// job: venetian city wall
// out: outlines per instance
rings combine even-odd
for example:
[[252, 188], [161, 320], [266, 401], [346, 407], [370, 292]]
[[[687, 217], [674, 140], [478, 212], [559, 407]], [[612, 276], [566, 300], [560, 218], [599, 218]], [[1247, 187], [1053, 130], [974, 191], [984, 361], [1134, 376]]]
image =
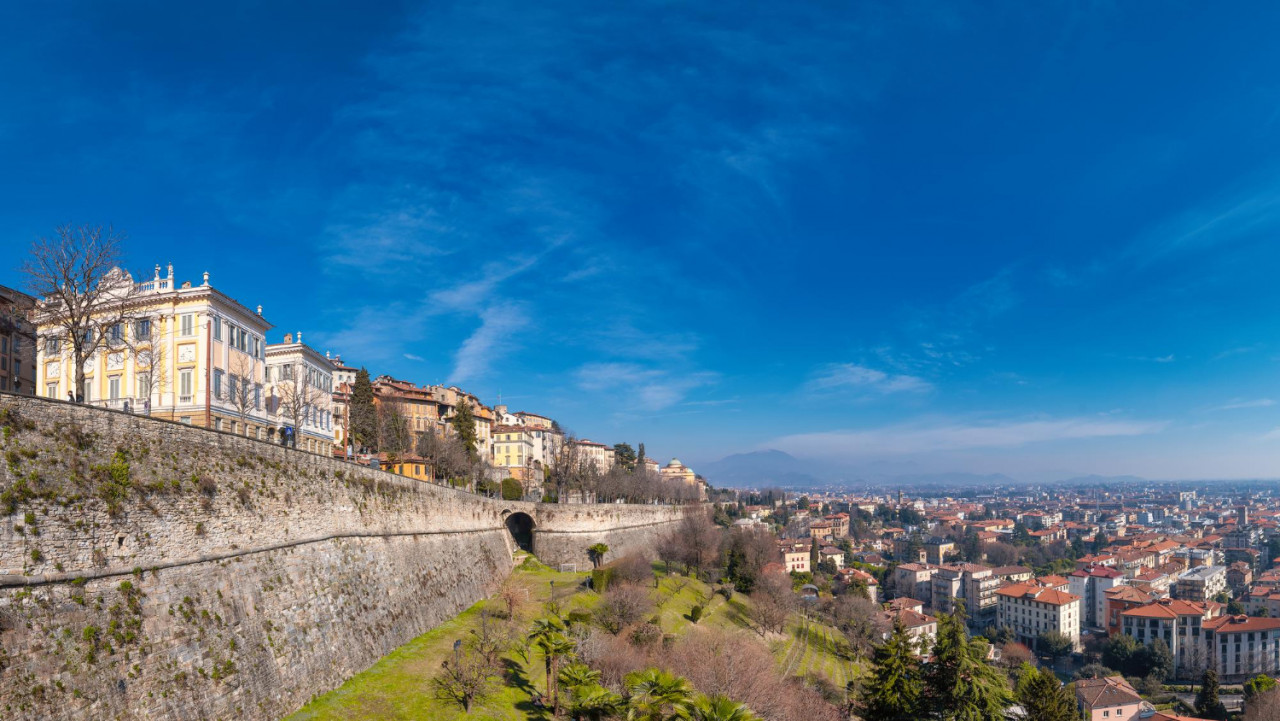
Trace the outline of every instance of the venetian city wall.
[[0, 394], [4, 468], [0, 489], [0, 706], [6, 718], [218, 718], [277, 719], [374, 663], [377, 659], [493, 592], [510, 570], [515, 543], [505, 521], [511, 514], [528, 514], [534, 525], [534, 551], [545, 563], [589, 565], [586, 547], [601, 541], [611, 547], [610, 557], [643, 550], [691, 509], [660, 506], [531, 504], [490, 499], [228, 434], [54, 401]]

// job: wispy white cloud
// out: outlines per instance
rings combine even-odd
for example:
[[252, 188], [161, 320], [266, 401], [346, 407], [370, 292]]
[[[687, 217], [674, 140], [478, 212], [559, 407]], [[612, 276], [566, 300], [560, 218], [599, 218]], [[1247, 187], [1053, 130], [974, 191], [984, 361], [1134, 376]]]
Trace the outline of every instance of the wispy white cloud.
[[506, 303], [487, 308], [481, 315], [481, 325], [464, 342], [455, 355], [453, 371], [450, 376], [451, 382], [459, 384], [475, 380], [488, 372], [494, 358], [508, 349], [513, 344], [514, 336], [528, 327], [529, 319], [523, 306], [518, 303]]
[[1220, 352], [1212, 356], [1211, 360], [1215, 361], [1238, 355], [1248, 354], [1262, 347], [1259, 343], [1254, 345], [1233, 347]]
[[1268, 398], [1264, 398], [1249, 400], [1236, 398], [1225, 404], [1209, 409], [1212, 411], [1221, 411], [1243, 409], [1271, 407], [1275, 405], [1275, 401]]
[[933, 385], [920, 377], [902, 374], [892, 374], [866, 366], [850, 363], [824, 365], [805, 385], [808, 390], [814, 392], [838, 391], [843, 390], [879, 394], [908, 393], [923, 393], [933, 389]]
[[403, 354], [403, 356], [406, 359], [418, 362], [424, 361], [424, 358], [418, 355], [407, 353]]
[[1160, 364], [1167, 364], [1176, 362], [1178, 358], [1175, 354], [1171, 353], [1163, 356], [1127, 356], [1128, 360], [1157, 363]]
[[1222, 244], [1256, 240], [1280, 226], [1280, 192], [1274, 182], [1269, 181], [1259, 186], [1255, 186], [1187, 211], [1152, 229], [1129, 248], [1127, 254], [1142, 264], [1178, 253], [1204, 249]]
[[666, 409], [679, 403], [693, 390], [714, 382], [717, 375], [707, 372], [680, 373], [653, 367], [648, 367], [635, 363], [611, 362], [586, 363], [576, 370], [577, 385], [584, 391], [609, 393], [615, 407], [654, 411]]
[[932, 424], [906, 424], [866, 430], [850, 430], [788, 435], [768, 442], [767, 447], [777, 448], [798, 455], [812, 457], [898, 455], [996, 448], [1011, 448], [1032, 444], [1071, 440], [1153, 434], [1164, 429], [1168, 423], [1157, 421], [1124, 421], [1093, 418], [1071, 418], [1067, 419], [1018, 421], [998, 423], [970, 423], [955, 421]]

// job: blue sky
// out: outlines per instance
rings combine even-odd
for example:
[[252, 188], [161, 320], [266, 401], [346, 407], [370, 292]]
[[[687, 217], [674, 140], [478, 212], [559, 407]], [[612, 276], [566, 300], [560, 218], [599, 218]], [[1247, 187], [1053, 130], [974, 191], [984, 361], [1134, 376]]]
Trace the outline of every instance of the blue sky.
[[644, 440], [652, 455], [701, 460], [767, 447], [871, 469], [997, 471], [1030, 478], [1063, 473], [1134, 473], [1157, 478], [1280, 477], [1280, 342], [1275, 332], [1280, 302], [1280, 47], [1273, 38], [1280, 7], [1270, 3], [1002, 3], [567, 3], [475, 2], [414, 5], [310, 2], [293, 4], [29, 3], [4, 8], [0, 34], [0, 236], [11, 262], [0, 264], [0, 283], [14, 285], [25, 245], [62, 222], [111, 223], [128, 233], [132, 267], [173, 262], [184, 279], [210, 270], [214, 284], [264, 312], [277, 326], [382, 374], [467, 386], [487, 400], [553, 415], [579, 434], [607, 442]]

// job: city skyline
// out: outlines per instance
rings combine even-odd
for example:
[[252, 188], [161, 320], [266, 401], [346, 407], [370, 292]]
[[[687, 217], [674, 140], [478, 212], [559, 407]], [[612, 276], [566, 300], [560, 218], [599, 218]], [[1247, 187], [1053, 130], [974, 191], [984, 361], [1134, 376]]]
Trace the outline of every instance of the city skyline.
[[23, 287], [17, 268], [30, 241], [64, 223], [110, 223], [130, 236], [125, 252], [134, 273], [173, 262], [179, 279], [211, 283], [275, 323], [272, 342], [300, 329], [318, 350], [417, 384], [458, 384], [492, 404], [545, 414], [593, 441], [638, 443], [697, 465], [730, 454], [775, 448], [818, 463], [893, 473], [1130, 474], [1162, 479], [1280, 477], [1280, 347], [1269, 334], [1280, 297], [1267, 276], [1280, 258], [1274, 188], [1277, 54], [1265, 31], [1277, 9], [1257, 3], [1249, 14], [1187, 4], [1159, 16], [1132, 6], [1077, 14], [1070, 6], [1016, 10], [785, 7], [723, 14], [676, 5], [583, 14], [576, 5], [491, 4], [413, 8], [250, 9], [204, 17], [187, 8], [17, 8], [0, 34], [6, 107], [0, 108], [0, 162], [9, 169], [0, 214], [11, 262], [0, 264], [0, 284]]

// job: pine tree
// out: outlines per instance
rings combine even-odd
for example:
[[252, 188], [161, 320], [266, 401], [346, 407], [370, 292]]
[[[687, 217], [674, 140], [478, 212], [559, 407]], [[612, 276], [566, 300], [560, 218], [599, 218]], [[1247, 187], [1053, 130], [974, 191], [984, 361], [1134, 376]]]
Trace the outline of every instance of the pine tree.
[[1225, 706], [1219, 698], [1219, 683], [1217, 671], [1209, 667], [1204, 673], [1200, 689], [1197, 694], [1195, 700], [1196, 715], [1208, 719], [1215, 719], [1222, 720], [1227, 718], [1227, 712]]
[[1074, 698], [1050, 671], [1035, 668], [1029, 664], [1024, 663], [1018, 679], [1015, 696], [1024, 709], [1026, 718], [1038, 721], [1075, 721], [1078, 717]]
[[466, 449], [469, 459], [474, 463], [478, 457], [478, 435], [474, 415], [470, 403], [465, 399], [461, 399], [451, 422], [454, 430]]
[[864, 687], [860, 713], [863, 718], [890, 721], [912, 721], [920, 717], [924, 691], [921, 669], [914, 655], [914, 642], [899, 618], [888, 640], [875, 650], [870, 680]]
[[643, 470], [643, 463], [646, 458], [645, 444], [642, 442], [638, 444], [638, 448], [636, 460], [636, 467]]
[[378, 420], [374, 400], [374, 392], [368, 371], [362, 367], [358, 373], [351, 391], [349, 412], [350, 416], [350, 434], [356, 444], [369, 448], [377, 447], [378, 429]]
[[934, 650], [934, 659], [926, 669], [926, 702], [929, 715], [942, 721], [1003, 721], [1005, 708], [1013, 702], [1004, 674], [985, 661], [987, 646], [983, 641], [969, 639], [965, 630], [963, 601], [957, 601], [957, 611], [952, 614], [941, 614], [938, 620], [938, 634]]

